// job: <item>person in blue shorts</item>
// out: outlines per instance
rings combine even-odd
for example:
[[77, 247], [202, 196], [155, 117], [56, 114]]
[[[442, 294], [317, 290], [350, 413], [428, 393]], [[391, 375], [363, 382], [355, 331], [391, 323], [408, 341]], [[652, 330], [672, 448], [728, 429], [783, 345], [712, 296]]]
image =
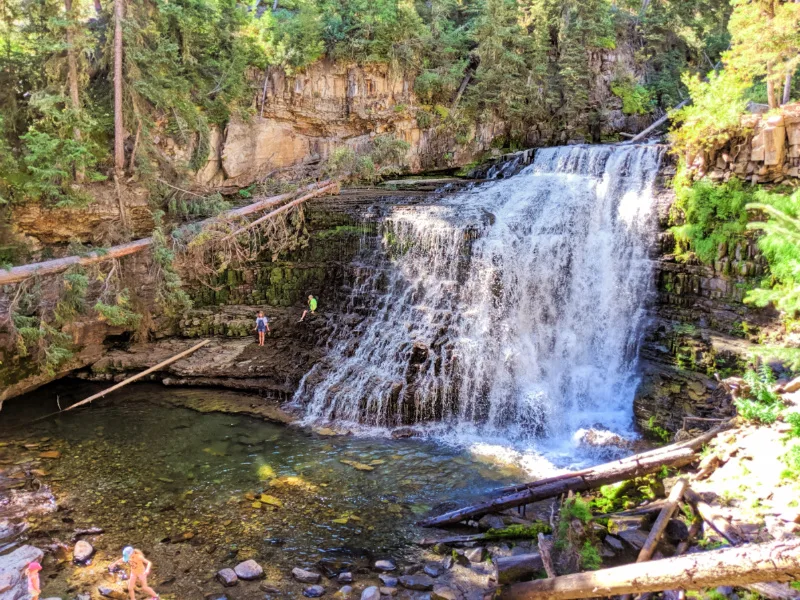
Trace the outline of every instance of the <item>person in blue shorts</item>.
[[259, 342], [259, 346], [264, 346], [265, 334], [270, 331], [268, 318], [264, 315], [263, 311], [259, 311], [257, 316], [255, 329], [257, 330], [258, 334]]

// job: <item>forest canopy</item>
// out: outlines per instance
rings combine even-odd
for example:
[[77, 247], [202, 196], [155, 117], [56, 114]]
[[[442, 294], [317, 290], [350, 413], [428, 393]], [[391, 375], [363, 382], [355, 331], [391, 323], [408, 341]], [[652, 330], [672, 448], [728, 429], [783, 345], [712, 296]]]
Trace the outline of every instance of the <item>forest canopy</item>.
[[[630, 115], [663, 111], [687, 95], [681, 75], [706, 71], [728, 45], [729, 2], [722, 0], [582, 0], [272, 0], [248, 4], [229, 0], [0, 0], [0, 202], [38, 199], [71, 204], [82, 200], [72, 183], [109, 178], [114, 167], [145, 179], [162, 166], [153, 141], [159, 131], [184, 144], [194, 135], [200, 140], [187, 167], [196, 169], [204, 159], [211, 125], [223, 126], [233, 114], [249, 115], [255, 104], [254, 80], [268, 67], [280, 67], [292, 74], [323, 58], [356, 63], [386, 63], [412, 77], [419, 101], [442, 108], [438, 112], [458, 125], [493, 115], [508, 123], [507, 144], [521, 139], [532, 124], [545, 121], [552, 127], [570, 128], [577, 119], [603, 120], [605, 107], [593, 104], [587, 92], [592, 76], [592, 56], [625, 43], [634, 46], [640, 81], [620, 76], [613, 88]], [[120, 21], [123, 148], [114, 156], [114, 33]]]

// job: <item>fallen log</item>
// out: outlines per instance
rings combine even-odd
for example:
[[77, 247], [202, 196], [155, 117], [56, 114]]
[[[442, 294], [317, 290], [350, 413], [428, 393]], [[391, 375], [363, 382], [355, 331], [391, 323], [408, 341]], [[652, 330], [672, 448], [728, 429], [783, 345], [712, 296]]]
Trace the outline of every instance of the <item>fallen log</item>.
[[642, 516], [654, 513], [658, 513], [663, 509], [667, 502], [666, 500], [658, 500], [637, 508], [611, 513], [605, 513], [596, 516], [599, 518], [606, 518], [610, 519], [635, 516]]
[[492, 512], [496, 512], [571, 492], [583, 492], [625, 479], [641, 476], [656, 472], [665, 466], [675, 468], [684, 466], [695, 460], [696, 454], [691, 447], [677, 449], [665, 454], [648, 457], [619, 464], [619, 461], [599, 466], [587, 473], [574, 474], [570, 477], [549, 482], [492, 500], [422, 520], [417, 524], [427, 527], [439, 526], [457, 523], [465, 519], [474, 518]]
[[728, 548], [647, 562], [633, 564], [596, 571], [563, 576], [512, 585], [501, 593], [500, 598], [504, 600], [567, 600], [590, 598], [682, 588], [696, 590], [724, 585], [741, 586], [757, 583], [774, 581], [783, 582], [792, 581], [800, 575], [800, 539], [795, 538], [768, 543]]
[[784, 583], [770, 582], [766, 583], [758, 583], [745, 585], [744, 588], [770, 600], [796, 600], [800, 599], [800, 591], [796, 590]]
[[723, 431], [727, 430], [735, 423], [731, 418], [701, 435], [686, 441], [672, 444], [627, 457], [596, 467], [592, 467], [577, 471], [569, 472], [527, 483], [519, 484], [496, 489], [493, 493], [510, 493], [561, 480], [589, 474], [598, 468], [612, 464], [623, 465], [647, 458], [667, 454], [679, 449], [688, 448], [697, 451]]
[[[671, 491], [664, 506], [660, 512], [649, 533], [636, 561], [638, 563], [646, 562], [650, 560], [670, 519], [677, 508], [681, 500], [687, 484], [686, 479], [681, 479], [676, 482]], [[625, 594], [620, 597], [620, 600], [631, 600], [631, 594]]]
[[684, 492], [685, 497], [695, 510], [710, 527], [732, 545], [736, 546], [742, 543], [742, 539], [727, 519], [706, 502], [694, 491], [691, 488], [687, 487]]
[[637, 562], [645, 562], [650, 560], [665, 529], [681, 500], [687, 486], [687, 481], [684, 479], [679, 479], [675, 484], [672, 489], [665, 505], [661, 511], [652, 527], [647, 539], [637, 558]]
[[[151, 246], [153, 242], [152, 236], [102, 250], [94, 251], [82, 256], [72, 256], [35, 263], [13, 267], [6, 270], [0, 269], [0, 286], [19, 282], [34, 276], [49, 275], [62, 272], [75, 265], [87, 266], [137, 253]], [[225, 212], [217, 216], [198, 222], [202, 226], [206, 226], [215, 222], [251, 214], [279, 204], [296, 196], [296, 191], [260, 200], [247, 206]], [[310, 191], [315, 188], [320, 189], [330, 186], [330, 180], [304, 187], [299, 191]]]

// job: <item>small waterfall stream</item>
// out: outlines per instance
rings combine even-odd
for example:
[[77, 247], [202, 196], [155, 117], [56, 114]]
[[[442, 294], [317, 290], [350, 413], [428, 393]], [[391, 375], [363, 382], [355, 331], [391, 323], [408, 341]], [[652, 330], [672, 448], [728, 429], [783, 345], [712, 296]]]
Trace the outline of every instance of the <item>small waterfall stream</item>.
[[383, 244], [352, 289], [350, 318], [339, 329], [327, 356], [303, 380], [294, 400], [305, 407], [307, 423], [332, 421], [382, 427], [428, 423], [427, 428], [513, 441], [571, 436], [578, 428], [597, 427], [625, 432], [630, 427], [639, 342], [653, 279], [648, 253], [656, 229], [652, 188], [663, 150], [655, 146], [574, 146], [539, 150], [533, 163], [514, 176], [447, 196], [435, 204], [395, 207], [383, 226]]

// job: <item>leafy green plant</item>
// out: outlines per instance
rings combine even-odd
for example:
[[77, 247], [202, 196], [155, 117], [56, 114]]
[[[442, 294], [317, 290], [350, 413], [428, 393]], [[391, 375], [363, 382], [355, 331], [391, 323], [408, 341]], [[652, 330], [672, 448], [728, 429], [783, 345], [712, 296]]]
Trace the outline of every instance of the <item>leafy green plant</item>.
[[622, 110], [624, 114], [632, 115], [637, 114], [641, 115], [651, 113], [653, 106], [653, 101], [652, 92], [642, 85], [637, 82], [632, 77], [628, 76], [615, 79], [611, 84], [611, 91], [622, 100], [623, 104]]
[[781, 476], [786, 479], [790, 479], [796, 481], [800, 480], [800, 445], [794, 443], [782, 457], [782, 461], [786, 464], [786, 468], [782, 471]]
[[107, 304], [99, 300], [95, 304], [93, 308], [98, 314], [100, 320], [108, 323], [113, 326], [129, 329], [135, 329], [141, 321], [142, 315], [132, 310], [130, 304], [129, 291], [124, 289], [116, 295], [114, 304]]
[[783, 408], [780, 398], [771, 388], [775, 382], [774, 374], [768, 365], [762, 364], [757, 372], [751, 368], [744, 374], [744, 379], [749, 388], [748, 397], [735, 399], [735, 404], [739, 415], [748, 420], [768, 424], [775, 422]]

